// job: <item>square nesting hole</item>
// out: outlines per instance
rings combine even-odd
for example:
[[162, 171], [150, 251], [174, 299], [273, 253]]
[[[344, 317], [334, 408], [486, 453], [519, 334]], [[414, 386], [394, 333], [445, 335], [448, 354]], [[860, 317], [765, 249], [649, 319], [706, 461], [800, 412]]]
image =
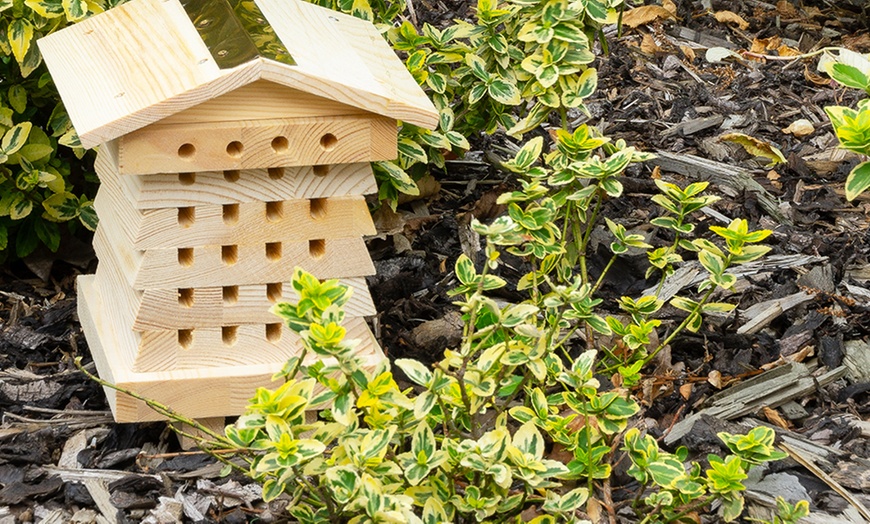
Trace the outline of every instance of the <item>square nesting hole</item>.
[[178, 209], [177, 220], [180, 227], [184, 228], [188, 228], [192, 226], [195, 222], [195, 207], [182, 207]]
[[193, 343], [193, 329], [185, 329], [181, 330], [178, 330], [177, 335], [179, 345], [184, 349], [188, 349]]
[[281, 300], [283, 295], [283, 284], [279, 282], [280, 283], [273, 283], [267, 284], [266, 289], [266, 294], [267, 298], [270, 302], [275, 303]]
[[282, 255], [282, 242], [274, 242], [272, 243], [267, 243], [265, 246], [265, 252], [266, 256], [269, 261], [277, 261], [281, 259]]
[[189, 267], [193, 265], [194, 261], [194, 248], [179, 248], [177, 251], [177, 259], [180, 266], [185, 267]]
[[222, 299], [224, 304], [227, 305], [235, 304], [238, 300], [239, 296], [239, 286], [226, 286], [222, 288]]
[[280, 341], [282, 334], [282, 323], [271, 323], [265, 325], [265, 334], [268, 341], [272, 343], [276, 343]]
[[230, 266], [236, 264], [238, 260], [238, 245], [226, 245], [221, 247], [221, 259], [224, 264]]
[[178, 302], [180, 306], [188, 308], [192, 307], [194, 304], [194, 288], [185, 288], [183, 289], [178, 289]]
[[238, 336], [238, 326], [222, 326], [221, 331], [223, 344], [227, 346], [232, 346], [236, 343]]

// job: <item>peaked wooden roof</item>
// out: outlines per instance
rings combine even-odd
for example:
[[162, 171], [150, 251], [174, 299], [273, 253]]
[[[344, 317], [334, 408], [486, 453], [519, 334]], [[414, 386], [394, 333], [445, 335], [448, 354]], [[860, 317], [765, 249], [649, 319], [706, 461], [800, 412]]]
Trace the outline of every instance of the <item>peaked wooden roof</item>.
[[438, 112], [373, 25], [367, 22], [299, 0], [254, 0], [295, 64], [291, 65], [261, 55], [230, 69], [220, 68], [179, 0], [134, 0], [39, 40], [40, 49], [84, 147], [93, 147], [261, 79], [270, 81], [368, 111], [432, 129], [438, 122]]

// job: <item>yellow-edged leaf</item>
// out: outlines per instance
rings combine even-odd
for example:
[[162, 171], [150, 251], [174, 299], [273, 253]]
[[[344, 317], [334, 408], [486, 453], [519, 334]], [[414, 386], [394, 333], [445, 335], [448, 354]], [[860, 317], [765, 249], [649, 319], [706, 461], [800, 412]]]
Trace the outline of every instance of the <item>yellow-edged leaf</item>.
[[64, 14], [63, 6], [61, 0], [25, 0], [25, 5], [41, 16], [48, 19], [60, 17]]
[[87, 17], [88, 11], [88, 4], [86, 0], [62, 0], [63, 9], [68, 21], [73, 22], [79, 21]]
[[0, 144], [0, 150], [6, 155], [11, 155], [16, 152], [24, 146], [26, 142], [32, 127], [32, 122], [22, 122], [8, 130], [4, 135]]
[[768, 167], [782, 163], [786, 163], [787, 161], [782, 152], [774, 146], [768, 143], [753, 137], [740, 133], [731, 133], [720, 136], [720, 140], [733, 142], [743, 147], [750, 155], [768, 158], [771, 162]]
[[23, 18], [19, 18], [12, 21], [9, 25], [7, 31], [7, 36], [9, 41], [14, 55], [19, 64], [23, 63], [27, 54], [30, 49], [34, 33], [34, 28], [29, 20]]

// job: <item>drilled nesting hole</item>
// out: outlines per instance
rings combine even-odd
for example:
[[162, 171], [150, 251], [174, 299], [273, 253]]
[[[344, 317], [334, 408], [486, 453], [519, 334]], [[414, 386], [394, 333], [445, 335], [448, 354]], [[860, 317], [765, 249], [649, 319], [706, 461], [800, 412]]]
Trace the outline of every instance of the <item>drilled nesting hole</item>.
[[226, 225], [232, 225], [237, 223], [239, 219], [239, 204], [225, 204], [222, 209], [223, 213], [223, 220]]
[[336, 136], [330, 133], [328, 133], [323, 135], [320, 139], [320, 144], [321, 148], [325, 151], [330, 151], [336, 147], [338, 140]]
[[242, 143], [238, 141], [232, 141], [226, 146], [226, 151], [229, 156], [233, 158], [237, 158], [241, 157], [244, 149], [244, 147]]
[[269, 301], [274, 303], [279, 301], [282, 297], [283, 291], [283, 287], [282, 283], [271, 283], [266, 285], [266, 294]]
[[187, 228], [193, 225], [195, 221], [195, 207], [183, 207], [178, 209], [178, 225], [184, 228]]
[[240, 170], [224, 170], [223, 174], [226, 181], [233, 183], [238, 181], [240, 177]]
[[185, 329], [177, 331], [178, 341], [179, 345], [184, 349], [188, 349], [192, 345], [193, 341], [193, 329]]
[[279, 136], [272, 139], [271, 146], [274, 152], [279, 154], [283, 153], [287, 151], [289, 147], [289, 142], [287, 138], [283, 136]]
[[178, 248], [177, 253], [178, 263], [184, 267], [189, 267], [193, 265], [194, 261], [194, 252], [193, 248]]
[[185, 307], [192, 307], [194, 304], [194, 289], [190, 288], [184, 288], [182, 289], [178, 289], [178, 301], [180, 306]]
[[329, 165], [317, 165], [313, 166], [313, 175], [321, 177], [326, 175], [329, 173], [330, 167]]
[[328, 199], [324, 198], [309, 199], [309, 213], [312, 219], [320, 219], [326, 215], [327, 200]]
[[238, 331], [238, 326], [222, 326], [221, 330], [222, 338], [223, 343], [228, 346], [232, 346], [236, 343], [237, 339]]
[[265, 250], [267, 259], [271, 261], [275, 261], [279, 260], [282, 256], [282, 242], [275, 242], [273, 243], [266, 243]]
[[221, 258], [222, 262], [226, 265], [233, 265], [237, 262], [238, 258], [238, 245], [226, 245], [221, 247]]
[[283, 167], [274, 167], [267, 170], [270, 179], [275, 180], [281, 179], [284, 175], [285, 171]]
[[178, 175], [179, 183], [182, 185], [191, 185], [195, 183], [195, 177], [196, 179], [195, 173], [179, 173]]
[[273, 202], [266, 202], [266, 212], [267, 220], [272, 222], [277, 221], [283, 218], [283, 201], [277, 201]]
[[325, 254], [326, 250], [325, 239], [314, 239], [309, 241], [309, 254], [311, 257], [316, 259], [321, 257]]
[[179, 147], [177, 151], [178, 157], [185, 160], [189, 160], [193, 158], [196, 153], [196, 149], [194, 145], [189, 143], [184, 143]]
[[275, 343], [280, 341], [282, 333], [282, 323], [269, 323], [271, 324], [266, 324], [265, 329], [266, 339], [270, 342]]
[[226, 286], [222, 288], [222, 297], [224, 304], [228, 305], [231, 304], [235, 304], [238, 300], [239, 294], [239, 290], [238, 286]]

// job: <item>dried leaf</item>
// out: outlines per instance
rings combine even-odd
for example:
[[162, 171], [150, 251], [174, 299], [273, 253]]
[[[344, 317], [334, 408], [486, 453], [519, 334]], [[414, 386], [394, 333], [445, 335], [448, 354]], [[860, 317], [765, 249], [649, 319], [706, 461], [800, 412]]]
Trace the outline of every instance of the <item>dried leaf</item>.
[[586, 506], [586, 512], [592, 522], [602, 522], [603, 515], [601, 503], [594, 497], [590, 496], [587, 501]]
[[778, 51], [779, 56], [798, 56], [802, 54], [799, 50], [793, 48], [783, 44], [777, 48], [777, 53]]
[[624, 13], [622, 21], [623, 25], [632, 28], [637, 27], [641, 25], [650, 23], [658, 19], [676, 19], [675, 15], [663, 7], [654, 5], [643, 6], [632, 9]]
[[707, 381], [715, 388], [720, 389], [723, 387], [722, 377], [721, 373], [717, 370], [713, 370], [709, 372]]
[[806, 119], [800, 119], [793, 122], [787, 127], [782, 129], [782, 133], [791, 134], [798, 138], [810, 135], [816, 131], [812, 123]]
[[653, 169], [651, 175], [650, 175], [652, 179], [656, 180], [661, 179], [661, 170], [660, 166], [656, 165]]
[[798, 12], [796, 8], [792, 4], [789, 0], [779, 0], [776, 5], [777, 12], [782, 18], [791, 19], [798, 17]]
[[655, 41], [651, 34], [648, 33], [643, 35], [642, 41], [640, 45], [640, 48], [642, 52], [649, 55], [653, 55], [657, 53], [662, 51], [662, 50]]
[[808, 65], [805, 65], [805, 69], [804, 74], [805, 79], [813, 84], [821, 86], [828, 86], [831, 84], [832, 80], [825, 76], [820, 75], [810, 70]]
[[771, 423], [786, 430], [790, 429], [789, 423], [774, 409], [773, 409], [766, 406], [762, 408], [762, 413], [765, 418]]
[[714, 17], [721, 23], [724, 23], [737, 25], [740, 30], [745, 30], [749, 28], [749, 23], [744, 19], [737, 14], [731, 11], [724, 10], [714, 13]]
[[778, 48], [781, 44], [781, 38], [777, 36], [773, 36], [765, 39], [754, 38], [749, 52], [763, 54], [769, 50]]
[[680, 386], [679, 391], [681, 395], [685, 400], [689, 400], [693, 389], [693, 383], [687, 383]]
[[677, 8], [675, 4], [672, 0], [663, 0], [662, 5], [662, 7], [672, 14], [675, 19], [677, 18]]
[[721, 136], [719, 140], [732, 142], [736, 143], [744, 148], [751, 155], [769, 159], [771, 162], [768, 167], [782, 163], [786, 163], [787, 161], [782, 152], [774, 146], [768, 143], [753, 137], [740, 133], [730, 133]]
[[696, 55], [694, 49], [690, 47], [681, 45], [679, 47], [682, 52], [687, 59], [688, 59], [690, 63], [695, 61]]

